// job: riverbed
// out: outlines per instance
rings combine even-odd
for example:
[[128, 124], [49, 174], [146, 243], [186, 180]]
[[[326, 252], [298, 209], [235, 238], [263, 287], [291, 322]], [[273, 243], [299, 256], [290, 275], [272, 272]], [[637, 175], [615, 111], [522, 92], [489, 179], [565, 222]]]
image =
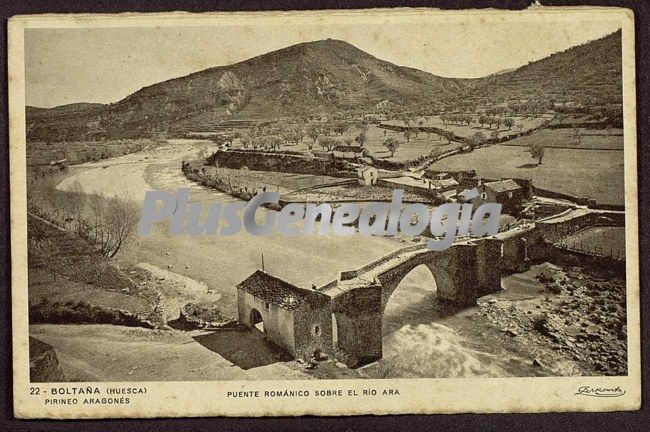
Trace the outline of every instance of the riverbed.
[[[174, 288], [175, 298], [167, 302], [169, 319], [177, 315], [174, 310], [183, 302], [198, 299], [208, 301], [226, 316], [236, 318], [236, 285], [262, 266], [268, 272], [296, 285], [304, 287], [319, 286], [335, 279], [340, 271], [354, 269], [404, 246], [403, 241], [385, 237], [298, 236], [288, 239], [277, 235], [266, 237], [253, 237], [243, 230], [233, 236], [170, 236], [166, 226], [157, 225], [149, 236], [138, 236], [124, 247], [117, 256], [117, 260], [147, 269], [160, 278], [181, 280]], [[530, 361], [508, 347], [499, 346], [501, 337], [487, 327], [470, 319], [476, 308], [462, 310], [438, 301], [434, 278], [425, 267], [418, 267], [403, 280], [389, 302], [384, 319], [384, 359], [358, 373], [370, 377], [491, 377], [540, 375], [540, 371], [530, 366]], [[194, 158], [207, 142], [190, 140], [172, 140], [165, 146], [104, 161], [72, 167], [73, 174], [62, 181], [57, 188], [65, 191], [78, 186], [85, 192], [141, 202], [147, 190], [163, 190], [174, 194], [178, 188], [191, 188], [190, 202], [201, 202], [204, 207], [213, 202], [232, 202], [237, 200], [226, 194], [190, 182], [181, 171], [182, 160]], [[219, 341], [196, 341], [184, 337], [185, 342], [225, 363], [222, 353], [209, 351], [210, 346], [222, 346]], [[39, 334], [45, 341], [56, 342], [57, 337], [48, 337], [48, 326], [39, 326]], [[106, 376], [112, 380], [119, 378], [119, 368]], [[517, 282], [510, 281], [509, 292], [517, 291]], [[228, 371], [220, 370], [218, 379], [227, 379]], [[64, 350], [64, 356], [75, 356], [63, 347], [54, 347]], [[210, 374], [202, 374], [196, 379], [210, 379]], [[232, 379], [240, 378], [240, 373], [232, 373]], [[273, 370], [282, 375], [282, 366]], [[53, 327], [53, 335], [61, 332]]]

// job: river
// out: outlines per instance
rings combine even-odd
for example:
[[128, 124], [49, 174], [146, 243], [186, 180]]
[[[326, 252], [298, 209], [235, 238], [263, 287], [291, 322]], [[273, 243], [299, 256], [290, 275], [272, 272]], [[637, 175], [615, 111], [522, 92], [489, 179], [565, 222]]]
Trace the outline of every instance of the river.
[[[305, 287], [324, 284], [336, 278], [339, 271], [358, 267], [405, 245], [398, 240], [384, 237], [337, 236], [319, 237], [296, 236], [288, 240], [277, 236], [254, 237], [243, 231], [232, 237], [216, 236], [169, 236], [163, 227], [157, 225], [149, 236], [140, 236], [128, 243], [118, 256], [119, 260], [153, 270], [168, 271], [193, 280], [208, 287], [217, 294], [222, 310], [234, 317], [236, 313], [236, 285], [261, 266], [263, 253], [265, 270], [294, 284]], [[481, 350], [481, 334], [465, 316], [472, 311], [463, 311], [438, 303], [435, 291], [435, 281], [429, 270], [422, 266], [413, 270], [402, 282], [391, 298], [384, 319], [384, 358], [364, 372], [371, 376], [403, 377], [412, 376], [445, 377], [478, 376], [505, 376], [526, 372], [504, 368], [496, 353]], [[105, 161], [72, 167], [73, 174], [57, 185], [60, 190], [69, 190], [77, 181], [85, 193], [94, 193], [142, 202], [146, 190], [163, 190], [174, 193], [178, 188], [191, 187], [191, 201], [204, 203], [236, 201], [228, 195], [193, 183], [186, 179], [181, 170], [181, 160], [193, 158], [206, 141], [173, 140], [158, 148]]]

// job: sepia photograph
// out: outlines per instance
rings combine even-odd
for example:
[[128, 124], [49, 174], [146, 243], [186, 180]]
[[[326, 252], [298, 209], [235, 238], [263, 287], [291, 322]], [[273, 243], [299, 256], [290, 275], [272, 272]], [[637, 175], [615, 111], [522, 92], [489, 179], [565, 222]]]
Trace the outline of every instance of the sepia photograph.
[[[41, 415], [58, 417], [59, 410], [82, 413], [91, 405], [108, 417], [132, 407], [145, 417], [137, 396], [157, 397], [148, 383], [166, 383], [170, 392], [216, 381], [223, 399], [260, 405], [261, 415], [315, 413], [291, 407], [291, 398], [339, 398], [337, 414], [356, 402], [343, 383], [371, 389], [349, 413], [374, 413], [370, 396], [408, 400], [399, 382], [465, 385], [471, 378], [498, 389], [509, 378], [573, 380], [565, 393], [542, 410], [571, 410], [571, 403], [611, 403], [591, 409], [618, 409], [640, 405], [638, 335], [638, 260], [634, 77], [633, 20], [623, 9], [574, 9], [564, 13], [542, 8], [518, 12], [458, 12], [422, 10], [269, 14], [162, 15], [17, 17], [10, 22], [10, 69], [19, 78], [10, 99], [12, 161], [22, 161], [12, 179], [12, 230], [26, 237], [11, 253], [26, 253], [14, 283], [14, 343], [22, 362], [14, 364]], [[411, 412], [447, 411], [438, 403], [412, 405]], [[196, 413], [229, 415], [216, 406]], [[275, 384], [249, 391], [248, 382]], [[517, 384], [523, 393], [540, 380]], [[282, 411], [262, 399], [284, 404]]]

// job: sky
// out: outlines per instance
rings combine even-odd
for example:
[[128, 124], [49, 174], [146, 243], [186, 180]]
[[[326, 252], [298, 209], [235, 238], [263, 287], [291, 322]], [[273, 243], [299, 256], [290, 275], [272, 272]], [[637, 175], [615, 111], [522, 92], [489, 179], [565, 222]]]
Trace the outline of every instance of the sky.
[[602, 21], [578, 22], [475, 22], [470, 23], [421, 23], [296, 25], [292, 26], [252, 25], [197, 27], [94, 28], [25, 29], [26, 104], [32, 106], [49, 107], [78, 102], [112, 103], [120, 100], [143, 87], [211, 67], [231, 64], [297, 43], [330, 38], [344, 40], [379, 58], [399, 65], [417, 68], [439, 76], [463, 78], [482, 77], [496, 72], [521, 66], [527, 63], [614, 32], [619, 28], [619, 23]]

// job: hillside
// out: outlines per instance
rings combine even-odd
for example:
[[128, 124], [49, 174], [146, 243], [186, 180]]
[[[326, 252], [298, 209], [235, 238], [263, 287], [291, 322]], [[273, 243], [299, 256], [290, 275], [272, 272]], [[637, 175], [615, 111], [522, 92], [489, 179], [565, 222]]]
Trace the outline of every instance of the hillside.
[[189, 130], [206, 130], [217, 122], [229, 119], [268, 119], [347, 111], [368, 111], [389, 100], [398, 109], [445, 107], [452, 110], [461, 105], [471, 108], [510, 101], [539, 100], [546, 105], [569, 101], [588, 106], [621, 106], [621, 36], [620, 31], [604, 38], [555, 54], [512, 71], [506, 71], [479, 79], [457, 79], [440, 77], [416, 69], [398, 66], [376, 58], [344, 41], [330, 39], [299, 44], [262, 55], [232, 65], [216, 67], [146, 87], [114, 104], [75, 104], [49, 109], [30, 108], [27, 112], [28, 140], [59, 140], [138, 137], [159, 134], [176, 135]]
[[402, 104], [409, 104], [427, 97], [446, 99], [453, 97], [462, 86], [462, 80], [439, 78], [424, 72], [398, 66], [379, 60], [343, 41], [327, 40], [296, 45], [266, 54], [232, 65], [213, 68], [144, 88], [108, 108], [110, 118], [117, 118], [118, 122], [110, 126], [121, 129], [149, 130], [171, 124], [173, 130], [204, 125], [231, 117], [248, 118], [272, 118], [282, 116], [303, 116], [312, 113], [332, 112], [338, 110], [367, 109], [386, 99]]
[[206, 128], [218, 121], [233, 118], [270, 118], [357, 109], [370, 109], [385, 99], [403, 106], [427, 100], [450, 100], [464, 89], [464, 80], [441, 78], [419, 70], [398, 66], [378, 59], [343, 41], [329, 39], [295, 45], [227, 66], [216, 67], [146, 87], [114, 104], [75, 113], [73, 117], [67, 117], [68, 112], [50, 112], [46, 119], [28, 112], [28, 138], [36, 140], [54, 136], [64, 139], [88, 127], [91, 136], [100, 133], [112, 138], [139, 136], [157, 132], [174, 134], [185, 130]]
[[580, 45], [552, 55], [514, 70], [491, 75], [478, 81], [467, 93], [468, 98], [480, 102], [489, 101], [493, 103], [498, 102], [536, 99], [559, 103], [571, 102], [590, 107], [622, 104], [622, 79], [621, 30], [603, 38]]

